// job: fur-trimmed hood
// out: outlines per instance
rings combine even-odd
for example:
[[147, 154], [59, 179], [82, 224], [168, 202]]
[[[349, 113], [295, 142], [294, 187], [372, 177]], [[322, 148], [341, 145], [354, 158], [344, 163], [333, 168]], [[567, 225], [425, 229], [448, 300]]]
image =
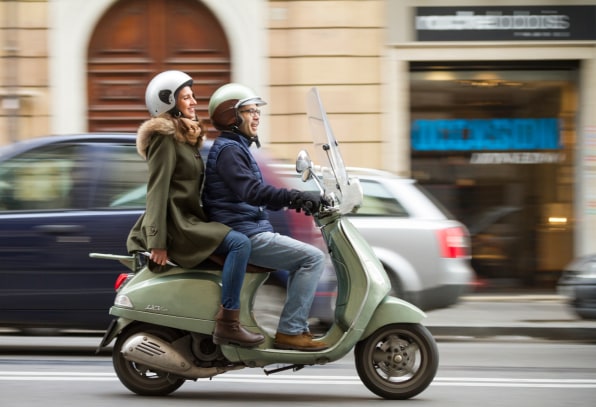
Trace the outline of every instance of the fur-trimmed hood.
[[196, 145], [201, 143], [204, 134], [204, 130], [201, 123], [184, 118], [176, 118], [164, 116], [154, 117], [142, 123], [137, 132], [136, 146], [139, 154], [146, 160], [147, 149], [151, 138], [154, 134], [158, 134], [164, 137], [172, 137], [178, 141], [192, 145]]

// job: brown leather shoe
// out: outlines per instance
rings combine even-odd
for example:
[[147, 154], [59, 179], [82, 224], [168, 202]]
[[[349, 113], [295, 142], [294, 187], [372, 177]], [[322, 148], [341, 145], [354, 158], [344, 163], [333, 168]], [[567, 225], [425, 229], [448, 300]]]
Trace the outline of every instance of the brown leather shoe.
[[314, 340], [311, 333], [303, 333], [295, 335], [290, 335], [277, 332], [275, 338], [274, 347], [279, 349], [307, 351], [320, 351], [328, 348], [327, 344], [319, 340]]

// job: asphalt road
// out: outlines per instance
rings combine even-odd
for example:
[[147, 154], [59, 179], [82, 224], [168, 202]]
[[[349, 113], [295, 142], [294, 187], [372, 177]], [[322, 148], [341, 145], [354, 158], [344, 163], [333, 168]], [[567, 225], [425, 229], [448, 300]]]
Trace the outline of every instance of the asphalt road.
[[[38, 407], [103, 407], [111, 405], [124, 405], [132, 407], [209, 405], [226, 407], [239, 406], [360, 406], [383, 401], [365, 387], [356, 372], [351, 354], [336, 362], [322, 366], [307, 367], [296, 372], [288, 371], [267, 376], [259, 368], [234, 371], [213, 378], [187, 382], [169, 397], [142, 397], [134, 395], [118, 381], [109, 356], [68, 355], [0, 354], [0, 390], [2, 396], [1, 406]], [[432, 407], [436, 406], [487, 407], [515, 406], [534, 407], [590, 406], [596, 396], [596, 353], [592, 344], [539, 340], [529, 338], [519, 339], [469, 340], [468, 339], [439, 341], [440, 364], [438, 374], [428, 388], [413, 399], [389, 403], [401, 406]], [[82, 337], [76, 340], [95, 339]]]

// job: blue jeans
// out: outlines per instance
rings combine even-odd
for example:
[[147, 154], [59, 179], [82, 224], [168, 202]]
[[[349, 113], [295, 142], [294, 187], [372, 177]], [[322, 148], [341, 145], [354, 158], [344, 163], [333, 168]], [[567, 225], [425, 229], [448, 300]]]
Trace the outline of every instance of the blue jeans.
[[251, 251], [251, 243], [247, 236], [241, 233], [231, 230], [226, 236], [222, 242], [213, 253], [226, 256], [222, 272], [222, 294], [221, 303], [224, 308], [236, 310], [240, 308], [240, 293], [244, 279], [249, 258]]
[[252, 248], [250, 259], [250, 263], [259, 266], [279, 270], [287, 270], [289, 273], [286, 300], [281, 314], [277, 331], [289, 335], [294, 335], [309, 331], [307, 321], [315, 294], [317, 286], [325, 265], [325, 254], [316, 247], [277, 233], [263, 232], [250, 237]]

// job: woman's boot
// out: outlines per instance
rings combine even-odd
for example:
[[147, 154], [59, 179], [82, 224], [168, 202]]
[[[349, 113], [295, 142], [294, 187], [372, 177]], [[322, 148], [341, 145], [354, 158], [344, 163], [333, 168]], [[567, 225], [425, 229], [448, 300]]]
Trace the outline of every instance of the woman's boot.
[[216, 318], [216, 323], [213, 335], [213, 343], [221, 345], [235, 345], [243, 347], [253, 347], [262, 343], [266, 340], [263, 335], [259, 333], [254, 333], [244, 328], [239, 321], [240, 309], [227, 309], [221, 306]]

